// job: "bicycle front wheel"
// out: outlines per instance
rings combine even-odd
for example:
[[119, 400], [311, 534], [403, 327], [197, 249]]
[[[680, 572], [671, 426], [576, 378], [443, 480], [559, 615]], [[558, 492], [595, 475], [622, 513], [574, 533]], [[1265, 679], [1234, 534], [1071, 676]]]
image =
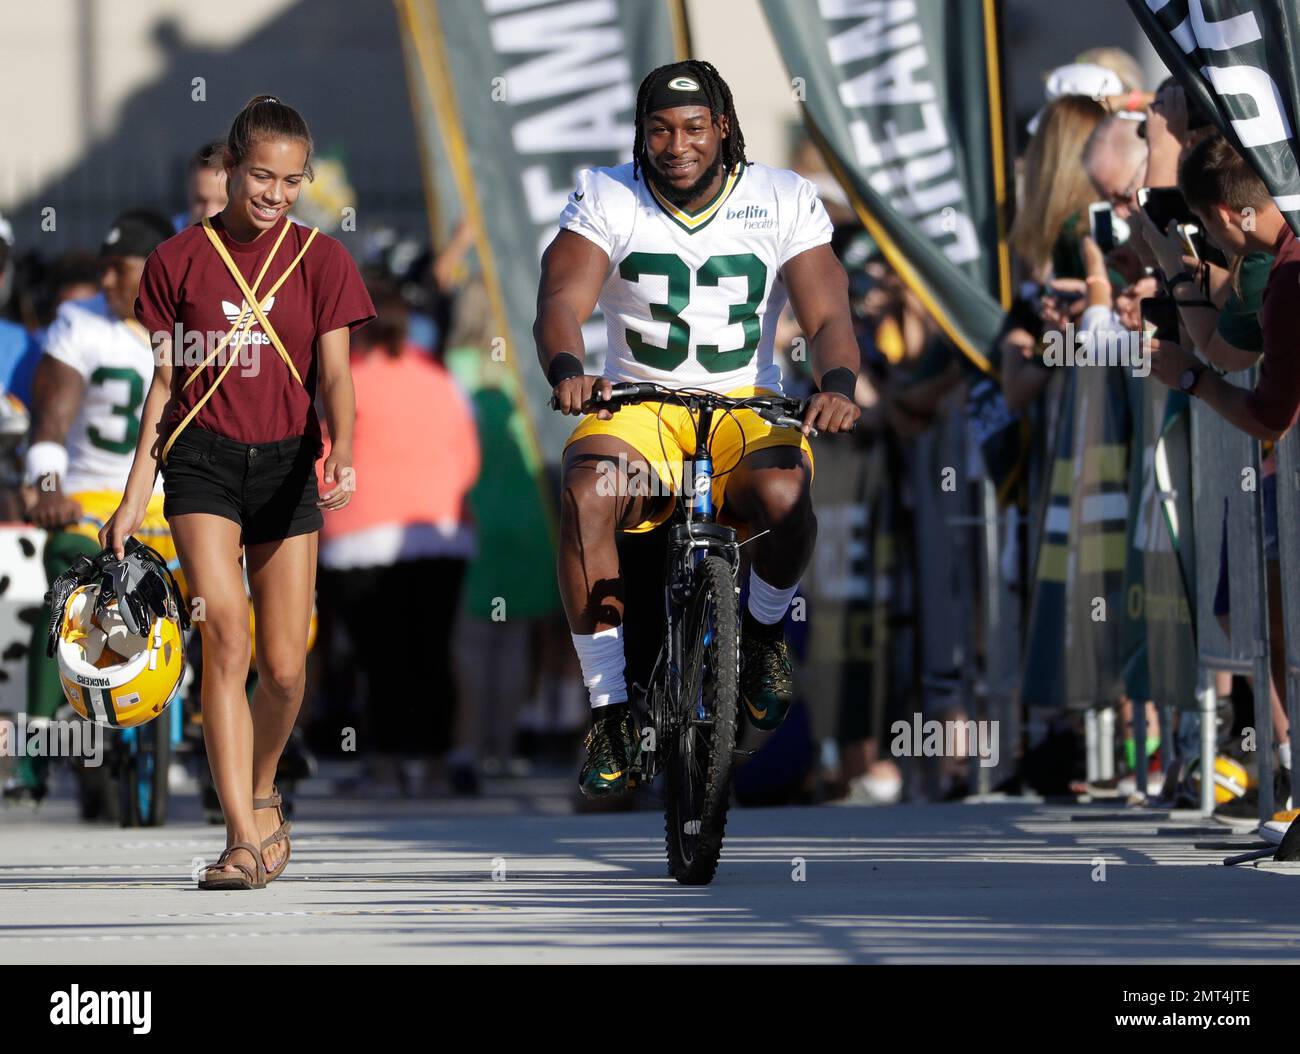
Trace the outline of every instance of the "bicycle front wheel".
[[738, 709], [739, 623], [737, 594], [730, 564], [719, 556], [708, 556], [696, 568], [693, 594], [683, 622], [683, 659], [680, 684], [667, 746], [665, 793], [666, 801], [666, 838], [670, 872], [681, 884], [700, 885], [711, 883], [719, 861], [728, 808]]

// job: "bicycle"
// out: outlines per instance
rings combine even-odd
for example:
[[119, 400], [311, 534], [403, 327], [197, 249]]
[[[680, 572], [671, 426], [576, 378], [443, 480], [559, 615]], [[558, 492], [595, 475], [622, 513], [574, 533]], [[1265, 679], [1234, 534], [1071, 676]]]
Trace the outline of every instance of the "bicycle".
[[735, 399], [702, 389], [671, 389], [652, 383], [613, 384], [610, 400], [592, 400], [591, 409], [612, 409], [644, 401], [676, 402], [692, 411], [696, 425], [695, 454], [683, 457], [681, 490], [676, 496], [669, 541], [665, 580], [666, 634], [646, 687], [634, 686], [632, 715], [639, 741], [630, 768], [629, 786], [650, 782], [663, 772], [666, 846], [670, 873], [682, 885], [705, 885], [712, 881], [719, 861], [729, 804], [739, 708], [740, 614], [736, 578], [741, 559], [734, 529], [716, 522], [712, 497], [713, 465], [708, 443], [714, 414], [749, 408], [774, 426], [802, 429], [805, 401], [773, 395]]
[[[183, 694], [171, 702], [159, 717], [141, 726], [117, 730], [105, 730], [107, 745], [106, 755], [101, 764], [93, 768], [81, 766], [75, 769], [80, 817], [88, 821], [106, 819], [125, 827], [150, 827], [166, 825], [170, 800], [168, 776], [171, 763], [183, 740], [183, 724], [185, 720], [186, 698]], [[60, 707], [59, 716], [72, 721], [77, 716], [70, 706]]]

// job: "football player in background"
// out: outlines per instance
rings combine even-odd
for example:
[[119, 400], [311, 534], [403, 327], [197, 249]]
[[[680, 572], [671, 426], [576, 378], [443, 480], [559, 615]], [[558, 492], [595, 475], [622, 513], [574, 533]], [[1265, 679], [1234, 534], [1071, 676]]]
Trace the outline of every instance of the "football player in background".
[[[119, 504], [135, 452], [144, 397], [153, 376], [154, 358], [148, 335], [134, 316], [134, 305], [146, 257], [174, 232], [166, 217], [138, 208], [116, 217], [101, 247], [102, 274], [99, 294], [90, 299], [63, 303], [53, 322], [33, 380], [31, 445], [27, 454], [25, 480], [32, 488], [28, 519], [48, 532], [42, 556], [49, 583], [82, 555], [94, 556], [101, 551], [97, 533]], [[45, 646], [50, 614], [48, 607], [34, 625], [28, 658], [28, 720], [52, 718], [63, 699], [56, 662], [46, 656]], [[39, 803], [47, 794], [48, 758], [23, 757], [4, 791], [5, 799]], [[162, 510], [163, 500], [160, 480], [137, 538], [154, 548], [176, 570], [176, 554]]]

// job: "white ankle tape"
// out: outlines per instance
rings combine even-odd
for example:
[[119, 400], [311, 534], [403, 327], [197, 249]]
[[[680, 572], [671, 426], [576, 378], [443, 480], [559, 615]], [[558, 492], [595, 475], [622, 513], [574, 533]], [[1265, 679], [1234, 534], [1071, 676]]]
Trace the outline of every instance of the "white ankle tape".
[[752, 616], [760, 623], [771, 625], [779, 622], [783, 619], [798, 588], [798, 583], [786, 589], [778, 589], [765, 581], [751, 568], [749, 583], [748, 608]]
[[579, 658], [584, 682], [588, 689], [592, 709], [627, 701], [627, 693], [624, 676], [625, 663], [622, 627], [618, 626], [589, 635], [570, 634]]

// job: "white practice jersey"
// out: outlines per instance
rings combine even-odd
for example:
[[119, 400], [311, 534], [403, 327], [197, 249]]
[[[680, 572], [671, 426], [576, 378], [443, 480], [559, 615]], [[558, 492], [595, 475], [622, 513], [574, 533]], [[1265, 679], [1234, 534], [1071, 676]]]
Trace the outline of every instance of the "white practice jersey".
[[652, 188], [644, 171], [634, 181], [631, 162], [617, 167], [583, 170], [561, 217], [561, 227], [582, 235], [605, 251], [611, 263], [598, 300], [609, 331], [604, 376], [616, 381], [656, 382], [672, 388], [695, 387], [721, 392], [754, 385], [780, 391], [781, 371], [773, 356], [775, 331], [788, 297], [781, 270], [792, 257], [831, 240], [832, 226], [812, 183], [794, 172], [752, 163], [727, 176], [717, 197], [692, 214], [674, 207]]
[[[154, 371], [153, 353], [143, 333], [112, 315], [102, 295], [61, 305], [48, 334], [44, 353], [79, 372], [86, 384], [82, 405], [65, 441], [70, 465], [62, 485], [65, 493], [106, 490], [123, 491], [134, 459], [139, 432], [141, 411]], [[154, 490], [162, 489], [160, 477]]]

